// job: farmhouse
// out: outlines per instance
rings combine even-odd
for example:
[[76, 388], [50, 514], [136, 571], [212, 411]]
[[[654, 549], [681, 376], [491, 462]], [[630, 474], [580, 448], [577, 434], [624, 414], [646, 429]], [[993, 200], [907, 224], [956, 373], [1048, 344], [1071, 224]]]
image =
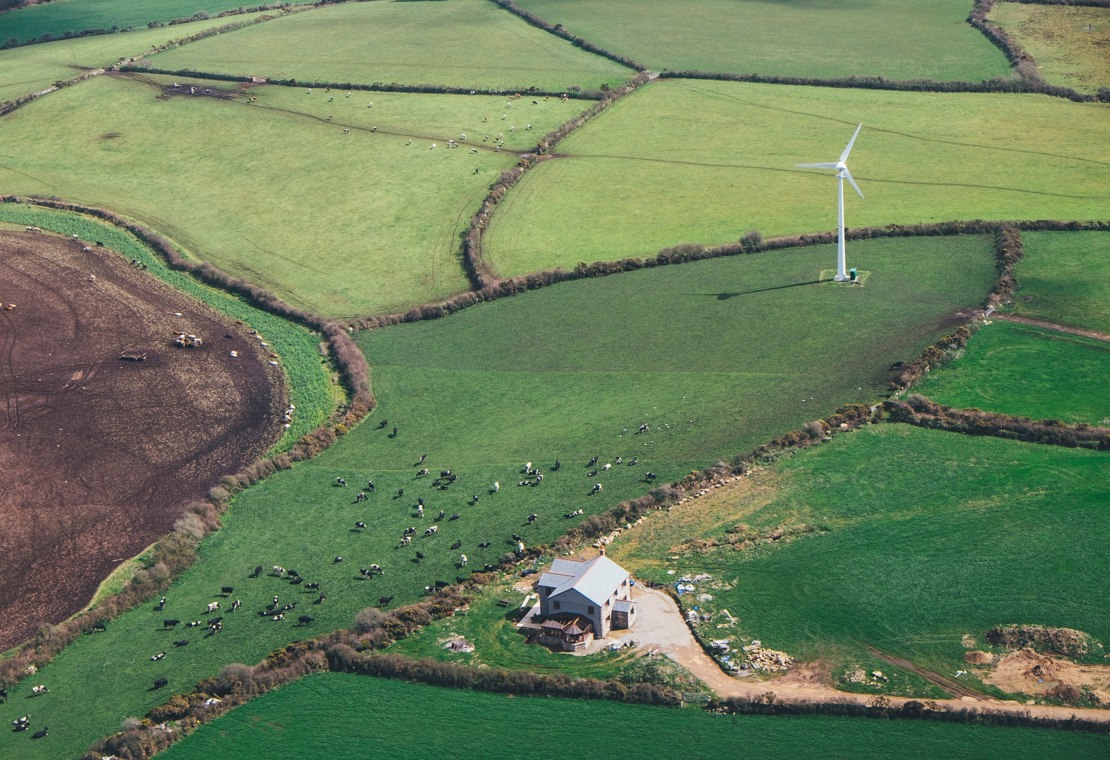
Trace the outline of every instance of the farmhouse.
[[628, 572], [606, 556], [602, 555], [588, 561], [556, 559], [549, 570], [541, 575], [536, 587], [539, 596], [540, 618], [540, 641], [570, 651], [578, 651], [585, 648], [594, 638], [603, 638], [613, 629], [630, 628], [635, 621], [635, 604], [630, 597], [631, 580]]

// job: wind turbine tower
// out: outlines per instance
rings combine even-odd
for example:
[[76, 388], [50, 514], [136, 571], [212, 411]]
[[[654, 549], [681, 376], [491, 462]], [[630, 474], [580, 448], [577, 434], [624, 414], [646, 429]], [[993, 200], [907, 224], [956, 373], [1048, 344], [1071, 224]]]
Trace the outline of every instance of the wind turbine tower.
[[805, 164], [796, 164], [800, 168], [814, 168], [833, 169], [837, 170], [838, 186], [838, 252], [836, 281], [843, 282], [850, 279], [846, 270], [844, 207], [844, 180], [847, 179], [860, 197], [864, 198], [863, 194], [856, 183], [846, 163], [849, 154], [862, 127], [860, 123], [837, 161], [833, 162]]

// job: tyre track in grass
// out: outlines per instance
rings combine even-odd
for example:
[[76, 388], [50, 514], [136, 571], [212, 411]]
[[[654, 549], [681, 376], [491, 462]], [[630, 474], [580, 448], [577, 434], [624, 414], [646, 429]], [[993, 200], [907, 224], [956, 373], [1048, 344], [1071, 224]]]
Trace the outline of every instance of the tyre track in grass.
[[1110, 342], [1110, 334], [1103, 333], [1093, 330], [1054, 323], [1048, 321], [1011, 314], [1004, 314], [995, 312], [991, 315], [992, 319], [1048, 329], [1064, 333], [1093, 339], [1105, 342]]
[[911, 672], [955, 697], [966, 697], [976, 699], [983, 698], [981, 694], [953, 680], [923, 668], [908, 660], [891, 655], [872, 646], [866, 646], [867, 651], [892, 666]]

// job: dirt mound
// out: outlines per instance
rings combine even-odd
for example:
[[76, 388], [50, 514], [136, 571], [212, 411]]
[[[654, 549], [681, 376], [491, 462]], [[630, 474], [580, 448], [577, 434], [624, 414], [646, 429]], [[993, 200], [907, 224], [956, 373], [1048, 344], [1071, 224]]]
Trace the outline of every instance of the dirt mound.
[[1009, 625], [994, 627], [985, 633], [986, 640], [993, 646], [1015, 649], [1029, 648], [1037, 652], [1053, 653], [1073, 658], [1081, 658], [1103, 649], [1102, 644], [1084, 632], [1068, 628], [1054, 628], [1036, 625]]
[[978, 665], [986, 665], [994, 662], [994, 655], [988, 652], [978, 650], [974, 650], [965, 653], [964, 658], [967, 663]]
[[[228, 326], [217, 313], [171, 289], [116, 253], [78, 241], [35, 231], [0, 230], [0, 389], [0, 555], [4, 562], [4, 582], [0, 588], [0, 651], [28, 637], [43, 623], [56, 622], [85, 606], [101, 580], [124, 560], [170, 530], [188, 501], [202, 498], [221, 475], [236, 471], [261, 456], [278, 431], [284, 392], [280, 371], [267, 365], [258, 344], [242, 326]], [[175, 349], [173, 339], [180, 332], [204, 336], [204, 346]]]

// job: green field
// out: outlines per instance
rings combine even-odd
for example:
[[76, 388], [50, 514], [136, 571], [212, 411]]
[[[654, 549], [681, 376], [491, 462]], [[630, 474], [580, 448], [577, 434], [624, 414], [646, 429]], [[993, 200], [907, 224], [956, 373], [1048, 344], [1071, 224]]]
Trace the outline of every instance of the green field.
[[236, 320], [241, 320], [260, 333], [279, 357], [286, 377], [288, 400], [298, 408], [291, 425], [274, 444], [272, 451], [286, 450], [302, 436], [320, 426], [332, 412], [342, 392], [330, 380], [331, 366], [321, 364], [319, 334], [249, 305], [238, 297], [202, 284], [182, 272], [169, 269], [164, 262], [133, 236], [111, 225], [88, 217], [22, 204], [0, 204], [0, 222], [34, 226], [68, 236], [75, 234], [85, 241], [100, 241], [129, 260], [134, 259], [144, 262], [151, 274]]
[[[140, 4], [129, 0], [52, 0], [44, 3], [2, 14], [0, 44], [12, 38], [22, 42], [34, 40], [46, 33], [59, 38], [69, 31], [75, 33], [92, 29], [124, 29], [147, 26], [151, 22], [165, 22], [180, 18], [192, 17], [203, 9], [212, 16], [224, 11], [245, 7], [244, 3], [233, 0], [213, 0], [200, 3], [196, 0], [143, 0]], [[173, 29], [180, 30], [188, 28], [175, 24]], [[291, 6], [297, 2], [286, 2]], [[252, 5], [267, 4], [259, 2]]]
[[975, 334], [962, 357], [944, 369], [932, 372], [914, 389], [940, 403], [961, 408], [974, 408], [1040, 419], [1058, 419], [1066, 422], [1110, 425], [1110, 398], [1106, 378], [1110, 376], [1110, 343], [1028, 326], [996, 320]]
[[836, 261], [833, 245], [729, 258], [568, 283], [463, 311], [444, 321], [424, 322], [369, 333], [360, 341], [374, 369], [381, 416], [400, 420], [407, 439], [477, 463], [554, 459], [576, 461], [612, 451], [617, 435], [646, 421], [653, 426], [649, 444], [631, 435], [648, 469], [708, 462], [743, 451], [848, 402], [872, 400], [885, 393], [889, 363], [913, 355], [940, 329], [947, 313], [977, 301], [991, 275], [985, 239], [963, 238], [865, 241], [852, 246], [854, 265], [872, 273], [866, 287], [846, 290], [817, 280]]
[[1047, 81], [1083, 92], [1092, 92], [1110, 86], [1110, 58], [1105, 51], [1110, 42], [1110, 8], [1029, 5], [1015, 2], [999, 2], [994, 5], [990, 18], [1001, 27], [1027, 52], [1033, 56], [1042, 75]]
[[[649, 470], [664, 484], [752, 449], [850, 402], [874, 404], [889, 394], [890, 364], [911, 359], [984, 301], [998, 275], [989, 236], [851, 240], [846, 257], [864, 285], [831, 284], [836, 247], [825, 245], [695, 262], [561, 283], [423, 321], [354, 334], [371, 366], [376, 409], [328, 450], [241, 493], [157, 612], [153, 601], [80, 638], [0, 703], [0, 726], [28, 712], [49, 737], [0, 731], [0, 758], [67, 758], [231, 662], [256, 663], [277, 647], [352, 625], [357, 613], [388, 595], [390, 610], [511, 555], [517, 544], [548, 546], [581, 520], [649, 491]], [[141, 73], [109, 73], [58, 91], [0, 118], [0, 194], [42, 195], [110, 209], [163, 234], [182, 250], [318, 316], [348, 318], [402, 311], [467, 291], [460, 240], [494, 181], [591, 102], [528, 94], [614, 87], [634, 73], [531, 26], [487, 0], [327, 4], [142, 58], [152, 46], [243, 17], [0, 50], [0, 102], [133, 55], [140, 66], [364, 85], [396, 83], [524, 93], [523, 97], [348, 92]], [[1110, 491], [1106, 454], [888, 425], [874, 425], [780, 460], [709, 496], [652, 515], [613, 545], [611, 554], [641, 578], [664, 582], [705, 571], [714, 577], [704, 638], [761, 639], [839, 678], [851, 667], [891, 673], [889, 690], [933, 698], [939, 688], [868, 653], [870, 645], [948, 677], [964, 665], [961, 638], [1007, 622], [1079, 627], [1110, 645], [1105, 517]], [[560, 142], [494, 209], [485, 238], [485, 260], [501, 277], [656, 253], [667, 245], [732, 243], [754, 228], [767, 238], [834, 229], [836, 177], [795, 163], [835, 160], [857, 123], [865, 125], [849, 161], [867, 199], [847, 195], [848, 227], [982, 219], [1105, 219], [1110, 197], [1110, 105], [1031, 95], [923, 93], [655, 79]], [[522, 735], [565, 715], [585, 730], [571, 751], [608, 739], [632, 757], [1091, 757], [1107, 755], [1107, 736], [908, 721], [722, 717], [681, 710], [495, 696], [329, 674], [297, 682], [202, 729], [169, 756], [498, 757], [530, 750]], [[858, 75], [976, 81], [1010, 75], [1004, 55], [965, 22], [971, 0], [815, 2], [776, 0], [515, 1], [593, 43], [652, 67], [822, 78]], [[914, 389], [945, 403], [1088, 422], [1106, 419], [1107, 345], [996, 320], [974, 336], [964, 356]], [[180, 288], [255, 326], [280, 355], [298, 415], [277, 449], [324, 420], [339, 395], [319, 354], [319, 337], [168, 270], [131, 237], [89, 219], [0, 203], [0, 220], [103, 241]], [[1013, 313], [1110, 333], [1109, 233], [1026, 233]], [[524, 645], [498, 606], [521, 567], [478, 594], [468, 614], [437, 621], [395, 651], [486, 666], [626, 678], [643, 672], [627, 651], [574, 659]], [[223, 10], [228, 2], [186, 7], [178, 0], [60, 0], [0, 16], [0, 40]], [[327, 601], [268, 572], [272, 564], [294, 569], [327, 593]], [[223, 633], [184, 627], [220, 600]], [[480, 645], [472, 656], [445, 653], [440, 639], [455, 631]], [[780, 529], [787, 537], [738, 551], [728, 541]], [[275, 597], [298, 606], [281, 621], [259, 614]], [[526, 461], [544, 469], [542, 486], [519, 486]], [[1104, 64], [1061, 30], [1088, 72]], [[460, 479], [444, 491], [431, 483], [446, 468]], [[378, 486], [365, 504], [354, 500], [369, 478]], [[375, 562], [386, 572], [369, 580], [358, 571]], [[419, 530], [405, 549], [397, 541], [409, 525]], [[725, 607], [740, 623], [718, 630]], [[38, 682], [51, 692], [28, 700]]]
[[711, 758], [753, 756], [768, 758], [820, 757], [859, 760], [910, 756], [954, 760], [990, 757], [1023, 758], [1069, 757], [1074, 759], [1103, 757], [1110, 747], [1106, 736], [1017, 728], [1004, 729], [923, 721], [891, 721], [813, 717], [715, 716], [700, 712], [604, 702], [525, 697], [453, 690], [345, 674], [313, 675], [262, 697], [204, 727], [165, 753], [166, 760], [187, 760], [222, 756], [272, 758], [276, 746], [287, 756], [310, 756], [326, 746], [329, 758], [483, 758], [516, 756], [521, 750], [522, 735], [550, 723], [553, 715], [573, 727], [575, 747], [617, 744], [632, 757]]
[[[297, 107], [285, 88], [252, 89], [257, 101], [162, 95], [160, 86], [173, 80], [101, 76], [23, 107], [0, 121], [0, 182], [6, 192], [60, 196], [85, 204], [106, 206], [137, 219], [177, 242], [192, 255], [271, 290], [294, 305], [318, 314], [340, 316], [399, 310], [459, 292], [468, 286], [458, 259], [459, 237], [494, 179], [516, 159], [482, 144], [478, 153], [445, 147], [446, 140], [468, 130], [479, 135], [484, 114], [499, 114], [503, 99], [490, 97], [412, 95], [381, 99], [369, 110], [364, 99], [304, 95]], [[552, 101], [536, 107], [536, 129], [527, 136], [552, 127], [567, 117]], [[391, 131], [373, 132], [374, 118], [383, 110], [391, 113]], [[217, 84], [198, 81], [198, 91]]]
[[[251, 662], [292, 640], [351, 625], [357, 612], [389, 594], [395, 605], [414, 600], [435, 580], [454, 581], [463, 551], [473, 571], [515, 548], [514, 531], [530, 546], [550, 543], [574, 523], [561, 516], [580, 507], [590, 515], [648, 490], [643, 473], [652, 469], [664, 483], [723, 456], [740, 453], [780, 432], [831, 412], [840, 402], [871, 400], [883, 394], [889, 362], [913, 355], [938, 335], [949, 313], [974, 303], [988, 290], [993, 266], [986, 239], [874, 240], [856, 247], [871, 276], [865, 288], [810, 283], [833, 257], [831, 246], [715, 260], [567, 283], [474, 307], [447, 318], [372, 331], [358, 338], [374, 369], [375, 415], [325, 452], [236, 496], [220, 530], [201, 543], [199, 561], [170, 588], [164, 612], [143, 608], [122, 615], [102, 634], [82, 637], [36, 677], [55, 685], [35, 713], [59, 727], [56, 741], [76, 751], [129, 715], [142, 714], [169, 694], [148, 690], [154, 677], [166, 676], [178, 692], [230, 661]], [[225, 617], [224, 632], [212, 639], [162, 629], [162, 619], [198, 620], [221, 586], [232, 585], [245, 607]], [[302, 591], [275, 577], [247, 578], [253, 567], [276, 564], [294, 568], [328, 593], [326, 604], [312, 605], [316, 592]], [[316, 619], [304, 628], [256, 615], [276, 593]], [[410, 549], [395, 548], [404, 527], [430, 525], [440, 509], [461, 519], [444, 519], [435, 537], [416, 536]], [[548, 474], [540, 487], [518, 487], [524, 462], [533, 461]], [[596, 454], [605, 462], [640, 460], [591, 476], [585, 462]], [[430, 480], [442, 469], [454, 469], [460, 480], [447, 491], [437, 491]], [[355, 504], [355, 492], [371, 477], [378, 488], [366, 504]], [[357, 571], [373, 562], [383, 565], [386, 574], [367, 581]], [[419, 454], [427, 452], [432, 477], [416, 478]], [[425, 519], [413, 515], [417, 497], [428, 503]], [[955, 265], [964, 273], [955, 286], [944, 273]], [[181, 637], [194, 640], [178, 651], [168, 643]], [[167, 659], [153, 664], [148, 657], [168, 649]], [[816, 313], [828, 318], [813, 322], [796, 316]], [[594, 482], [603, 482], [603, 493], [587, 495]], [[503, 484], [499, 494], [487, 493], [494, 480]], [[651, 425], [648, 435], [635, 433], [643, 421]], [[79, 710], [95, 699], [97, 711]], [[339, 475], [352, 487], [336, 487]]]
[[719, 72], [819, 78], [879, 76], [897, 80], [923, 79], [976, 81], [1009, 75], [1005, 57], [965, 21], [971, 5], [961, 0], [936, 0], [926, 3], [907, 3], [900, 0], [858, 0], [848, 3], [741, 0], [689, 0], [680, 4], [663, 0], [609, 0], [603, 3], [589, 3], [578, 0], [517, 0], [517, 5], [553, 24], [560, 23], [570, 32], [656, 70]]
[[1014, 304], [1009, 308], [1016, 314], [1110, 334], [1110, 261], [1106, 254], [1110, 239], [1110, 232], [1065, 233], [1061, 232], [1035, 233], [1027, 232], [1023, 234], [1025, 257], [1015, 268], [1015, 275], [1020, 285]]
[[[635, 72], [603, 58], [591, 55], [526, 23], [485, 0], [445, 0], [441, 2], [389, 2], [351, 3], [292, 15], [261, 27], [213, 38], [155, 56], [153, 65], [172, 70], [186, 69], [295, 80], [346, 83], [398, 83], [518, 91], [532, 87], [555, 93], [575, 87], [593, 90], [625, 81]], [[328, 50], [326, 58], [317, 54], [318, 50]]]
[[506, 276], [544, 268], [572, 268], [578, 263], [651, 255], [664, 246], [690, 242], [717, 244], [734, 241], [753, 228], [768, 236], [836, 229], [836, 178], [831, 172], [795, 168], [795, 163], [835, 160], [859, 121], [864, 124], [849, 161], [866, 201], [847, 190], [846, 220], [849, 227], [964, 219], [1101, 218], [1110, 199], [1109, 107], [1101, 104], [1078, 104], [1035, 95], [923, 94], [668, 80], [639, 89], [557, 146], [558, 158], [541, 163], [512, 190], [496, 213], [486, 238], [486, 258]]
[[[199, 21], [168, 27], [118, 34], [96, 36], [0, 50], [0, 102], [11, 100], [49, 87], [57, 81], [71, 79], [84, 71], [112, 65], [125, 58], [139, 56], [157, 46], [232, 21], [245, 21], [262, 14], [249, 14], [226, 20]], [[17, 16], [9, 13], [0, 16], [6, 22]], [[56, 0], [52, 4], [35, 6], [42, 9], [51, 8], [58, 4]]]
[[[805, 660], [862, 664], [866, 670], [887, 668], [863, 649], [868, 644], [949, 677], [963, 665], [963, 633], [978, 640], [993, 625], [1017, 623], [1078, 628], [1103, 641], [1110, 640], [1110, 611], [1099, 601], [1110, 594], [1104, 524], [1110, 497], [1110, 471], [1103, 453], [964, 436], [888, 423], [866, 428], [779, 462], [738, 493], [744, 498], [716, 497], [699, 524], [687, 524], [678, 508], [641, 537], [632, 532], [629, 547], [614, 544], [609, 554], [652, 580], [669, 581], [668, 567], [678, 575], [707, 572], [724, 586], [713, 590], [713, 618], [703, 635], [746, 643], [750, 637]], [[728, 545], [703, 553], [675, 547], [698, 535], [724, 541], [727, 529], [742, 522], [758, 533], [781, 527], [789, 538], [739, 551]], [[732, 627], [718, 628], [720, 608], [728, 609], [740, 622]]]

